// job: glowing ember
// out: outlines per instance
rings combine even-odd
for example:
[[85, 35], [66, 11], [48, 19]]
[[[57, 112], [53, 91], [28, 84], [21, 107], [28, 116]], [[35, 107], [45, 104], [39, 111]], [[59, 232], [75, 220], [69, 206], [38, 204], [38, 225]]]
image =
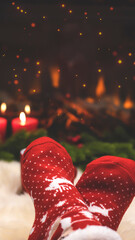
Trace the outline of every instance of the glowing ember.
[[114, 9], [114, 7], [112, 5], [110, 8], [110, 11], [113, 11]]
[[61, 7], [64, 8], [65, 6], [65, 4], [61, 4]]
[[70, 15], [72, 12], [72, 10], [69, 10]]
[[120, 59], [116, 62], [118, 62], [118, 64], [122, 64], [122, 60]]
[[1, 106], [1, 112], [3, 115], [6, 111], [7, 107], [6, 103], [2, 103]]
[[100, 31], [98, 34], [100, 36], [104, 34]]
[[16, 80], [14, 80], [14, 84], [17, 85], [19, 84], [19, 82], [16, 78]]
[[21, 112], [19, 116], [20, 122], [20, 123], [23, 127], [26, 123], [26, 116], [24, 112]]
[[133, 103], [130, 97], [128, 96], [125, 101], [123, 105], [124, 108], [127, 109], [131, 109], [133, 107]]
[[97, 97], [101, 97], [106, 91], [105, 85], [104, 82], [104, 78], [102, 77], [100, 77], [96, 88], [96, 95]]
[[35, 28], [36, 26], [36, 24], [35, 23], [31, 23], [31, 27]]

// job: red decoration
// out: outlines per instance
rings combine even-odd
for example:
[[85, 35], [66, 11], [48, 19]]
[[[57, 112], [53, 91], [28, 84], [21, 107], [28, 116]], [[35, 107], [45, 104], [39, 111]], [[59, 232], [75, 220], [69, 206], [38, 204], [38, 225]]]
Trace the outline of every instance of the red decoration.
[[6, 131], [7, 129], [7, 120], [4, 118], [0, 117], [0, 140], [3, 140], [1, 141], [5, 140]]
[[99, 218], [102, 225], [109, 227], [115, 230], [117, 230], [119, 224], [124, 214], [131, 202], [135, 194], [135, 162], [131, 160], [118, 157], [110, 156], [105, 156], [95, 160], [87, 165], [86, 169], [76, 186], [79, 191], [82, 195], [89, 207], [89, 210], [95, 214]]
[[74, 186], [73, 182], [75, 175], [75, 169], [72, 162], [71, 158], [65, 149], [58, 143], [51, 139], [47, 137], [43, 137], [36, 140], [29, 145], [24, 152], [21, 158], [21, 169], [22, 183], [24, 188], [29, 194], [32, 198], [34, 203], [35, 211], [35, 220], [32, 228], [30, 233], [29, 240], [43, 240], [51, 239], [49, 240], [63, 239], [67, 240], [76, 239], [91, 239], [90, 235], [95, 236], [95, 239], [98, 239], [102, 232], [102, 239], [111, 239], [120, 240], [118, 234], [110, 229], [102, 226], [96, 217], [89, 211], [88, 206], [84, 203], [82, 198], [80, 194]]
[[23, 125], [21, 125], [21, 122], [19, 118], [17, 118], [13, 119], [11, 123], [12, 127], [12, 130], [13, 134], [23, 129], [26, 129], [28, 131], [36, 130], [38, 126], [38, 122], [39, 123], [37, 119], [36, 118], [32, 118], [28, 117], [26, 119], [26, 123]]

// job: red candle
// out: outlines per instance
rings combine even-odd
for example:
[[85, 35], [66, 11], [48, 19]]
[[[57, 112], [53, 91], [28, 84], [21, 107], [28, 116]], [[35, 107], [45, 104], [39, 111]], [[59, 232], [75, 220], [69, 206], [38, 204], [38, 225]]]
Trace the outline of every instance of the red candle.
[[1, 141], [5, 140], [6, 131], [7, 127], [7, 120], [4, 118], [0, 117], [0, 140], [3, 140]]
[[13, 119], [11, 123], [12, 127], [12, 130], [13, 134], [21, 130], [22, 129], [26, 129], [28, 131], [36, 130], [38, 126], [39, 121], [35, 118], [34, 118], [27, 117], [26, 119], [26, 116], [24, 112], [22, 112], [21, 114], [20, 112], [20, 117], [18, 118]]

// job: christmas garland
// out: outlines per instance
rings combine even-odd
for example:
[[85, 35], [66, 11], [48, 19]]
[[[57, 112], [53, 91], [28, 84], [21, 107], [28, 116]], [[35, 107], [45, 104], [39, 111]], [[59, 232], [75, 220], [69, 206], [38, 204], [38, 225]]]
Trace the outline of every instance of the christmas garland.
[[[66, 140], [62, 141], [59, 141], [59, 139], [54, 139], [60, 142], [64, 146], [70, 155], [75, 165], [80, 167], [84, 169], [87, 163], [101, 156], [108, 155], [118, 156], [120, 157], [129, 158], [135, 160], [135, 139], [129, 135], [127, 133], [124, 128], [118, 127], [113, 132], [104, 132], [104, 134], [101, 138], [92, 133], [88, 133], [84, 132], [79, 135], [75, 136], [68, 136]], [[49, 135], [45, 129], [40, 129], [33, 132], [27, 132], [23, 130], [8, 138], [6, 142], [0, 144], [0, 158], [9, 161], [15, 160], [15, 159], [19, 161], [20, 157], [20, 150], [26, 147], [29, 143], [38, 138], [44, 136]]]

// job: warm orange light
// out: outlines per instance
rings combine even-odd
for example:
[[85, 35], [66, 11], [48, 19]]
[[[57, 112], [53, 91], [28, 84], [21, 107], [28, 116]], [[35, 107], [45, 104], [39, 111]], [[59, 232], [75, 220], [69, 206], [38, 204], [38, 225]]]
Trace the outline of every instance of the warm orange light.
[[86, 17], [88, 13], [86, 12], [84, 12], [84, 14]]
[[21, 112], [19, 116], [20, 122], [20, 123], [23, 127], [26, 123], [26, 116], [24, 112]]
[[38, 71], [38, 74], [41, 74], [41, 71]]
[[17, 85], [18, 85], [19, 81], [18, 80], [14, 80], [14, 84]]
[[118, 64], [122, 64], [122, 60], [120, 58], [118, 61]]
[[98, 34], [101, 36], [103, 33], [100, 31]]
[[59, 87], [60, 75], [60, 69], [59, 69], [55, 67], [53, 68], [51, 68], [50, 73], [51, 75], [52, 85], [54, 88], [58, 88]]
[[69, 10], [70, 15], [72, 12], [72, 10]]
[[31, 112], [31, 110], [30, 105], [25, 105], [25, 106], [24, 110], [26, 114], [30, 114]]
[[135, 65], [135, 61], [134, 60], [133, 65]]
[[57, 31], [60, 32], [60, 29], [58, 27]]
[[13, 7], [15, 4], [15, 2], [12, 2]]
[[110, 8], [110, 11], [113, 11], [114, 9], [114, 7], [112, 5]]
[[65, 6], [65, 4], [61, 4], [61, 7], [64, 8]]
[[37, 92], [35, 91], [37, 90], [33, 89], [33, 93]]
[[19, 87], [18, 92], [21, 92], [21, 89]]
[[31, 23], [31, 27], [35, 28], [34, 27], [37, 25], [35, 23]]
[[99, 74], [102, 70], [100, 69], [98, 69]]
[[96, 95], [97, 97], [101, 97], [106, 91], [105, 85], [104, 82], [104, 78], [102, 77], [100, 77], [98, 81], [98, 83], [96, 89]]
[[86, 87], [86, 84], [83, 84], [83, 87]]
[[36, 65], [40, 65], [40, 62], [38, 61], [37, 60]]
[[94, 103], [94, 99], [90, 97], [89, 97], [85, 100], [89, 103]]
[[128, 56], [132, 56], [132, 55], [131, 51], [129, 54], [128, 52]]
[[19, 59], [21, 57], [18, 55], [16, 55], [16, 58]]
[[133, 102], [132, 102], [130, 97], [128, 96], [125, 101], [123, 105], [124, 108], [127, 109], [131, 109], [133, 106]]
[[115, 96], [113, 101], [115, 106], [119, 106], [120, 104], [120, 100], [118, 95]]
[[28, 69], [24, 68], [24, 72], [28, 71], [26, 70]]
[[7, 107], [6, 103], [3, 102], [1, 105], [1, 112], [3, 115], [6, 111]]

